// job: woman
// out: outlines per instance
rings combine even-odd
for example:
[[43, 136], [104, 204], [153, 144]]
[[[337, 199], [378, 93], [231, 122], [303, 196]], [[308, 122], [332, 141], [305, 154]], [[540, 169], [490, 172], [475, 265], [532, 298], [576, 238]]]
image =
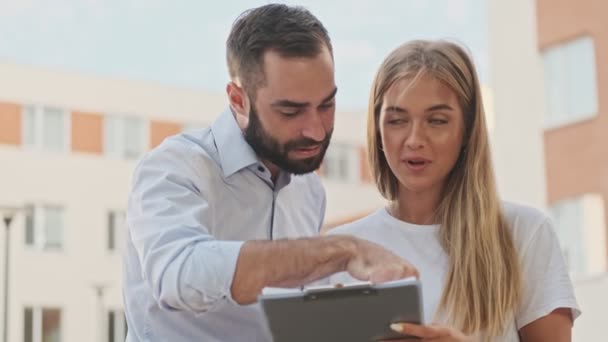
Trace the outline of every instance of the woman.
[[[446, 41], [413, 41], [400, 46], [385, 59], [376, 76], [371, 92], [368, 116], [368, 154], [373, 177], [380, 192], [389, 202], [386, 207], [360, 220], [333, 230], [331, 234], [351, 234], [371, 240], [388, 248], [410, 262], [419, 270], [423, 289], [425, 322], [433, 324], [423, 326], [407, 324], [393, 325], [393, 329], [431, 341], [570, 341], [572, 322], [580, 314], [558, 243], [549, 220], [536, 209], [500, 202], [496, 188], [479, 83], [471, 58], [460, 46]], [[350, 280], [343, 274], [333, 276], [331, 281], [344, 283]]]

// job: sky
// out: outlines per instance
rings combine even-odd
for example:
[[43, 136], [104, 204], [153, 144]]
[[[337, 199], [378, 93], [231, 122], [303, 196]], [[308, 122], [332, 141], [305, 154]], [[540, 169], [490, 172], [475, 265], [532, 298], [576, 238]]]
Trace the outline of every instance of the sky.
[[[269, 3], [265, 1], [142, 0], [0, 0], [0, 61], [73, 71], [119, 79], [132, 79], [222, 93], [228, 80], [224, 47], [232, 22], [245, 9]], [[488, 78], [487, 6], [484, 0], [378, 0], [372, 1], [350, 0], [285, 1], [306, 7], [322, 21], [328, 30], [334, 45], [336, 68], [336, 81], [339, 89], [338, 106], [345, 110], [366, 108], [369, 90], [376, 69], [391, 50], [407, 40], [422, 38], [441, 38], [454, 39], [466, 45], [472, 51], [483, 84]]]

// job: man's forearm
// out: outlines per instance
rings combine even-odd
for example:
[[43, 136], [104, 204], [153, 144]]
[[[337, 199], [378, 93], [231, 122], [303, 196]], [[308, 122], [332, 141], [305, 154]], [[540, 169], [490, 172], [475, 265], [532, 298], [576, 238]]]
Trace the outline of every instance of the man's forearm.
[[309, 282], [323, 278], [333, 273], [345, 270], [346, 265], [356, 250], [356, 240], [346, 236], [329, 236], [331, 237], [309, 238], [290, 240], [266, 241], [248, 241], [241, 248], [231, 288], [232, 295], [235, 301], [240, 304], [247, 304], [255, 302], [259, 293], [265, 286], [286, 287], [296, 287]]

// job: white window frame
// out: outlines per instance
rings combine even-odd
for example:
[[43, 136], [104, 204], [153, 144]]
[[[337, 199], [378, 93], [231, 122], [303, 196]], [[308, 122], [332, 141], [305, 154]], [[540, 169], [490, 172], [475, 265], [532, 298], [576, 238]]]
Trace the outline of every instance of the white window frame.
[[[62, 251], [66, 248], [66, 241], [65, 237], [66, 227], [66, 218], [65, 207], [58, 205], [52, 205], [46, 204], [42, 205], [39, 204], [30, 206], [33, 216], [33, 244], [29, 244], [26, 239], [24, 242], [26, 247], [27, 248], [51, 252]], [[46, 215], [46, 210], [50, 208], [61, 210], [62, 227], [61, 225], [61, 243], [59, 247], [51, 246], [47, 246]]]
[[[542, 52], [543, 66], [545, 89], [544, 93], [546, 106], [545, 129], [551, 129], [556, 128], [588, 120], [597, 116], [599, 112], [598, 68], [596, 46], [593, 38], [589, 36], [581, 36], [566, 42], [549, 47]], [[563, 83], [566, 88], [564, 95], [572, 93], [570, 88], [579, 86], [568, 79], [572, 71], [571, 69], [577, 65], [591, 63], [593, 70], [591, 90], [593, 92], [589, 94], [593, 103], [593, 109], [587, 113], [580, 112], [572, 103], [577, 101], [570, 96], [558, 96], [563, 102], [559, 107], [566, 112], [562, 113], [556, 113], [552, 111], [551, 105], [553, 96], [550, 89], [557, 89], [552, 87], [550, 80], [554, 75], [550, 73], [549, 66], [549, 58], [560, 61], [558, 68], [566, 80]], [[591, 61], [572, 61], [572, 52], [573, 46], [587, 43], [591, 43]]]
[[[144, 118], [135, 116], [129, 116], [112, 114], [104, 116], [103, 131], [103, 145], [104, 155], [111, 158], [126, 160], [135, 160], [141, 157], [150, 147], [150, 122]], [[126, 131], [125, 124], [127, 120], [137, 120], [141, 122], [142, 126], [142, 137], [140, 142], [142, 149], [137, 157], [126, 157]], [[112, 138], [109, 136], [110, 132], [108, 130], [110, 120], [114, 121], [115, 126]], [[108, 145], [111, 138], [115, 147], [113, 151], [109, 150]]]
[[[570, 272], [574, 278], [583, 278], [603, 273], [607, 271], [607, 265], [606, 254], [607, 250], [606, 243], [606, 231], [605, 210], [604, 201], [601, 195], [597, 194], [585, 194], [581, 196], [561, 200], [553, 204], [550, 209], [556, 229], [561, 248], [564, 253], [564, 257]], [[573, 231], [565, 232], [565, 230], [577, 229], [574, 233], [577, 237], [577, 241], [580, 245], [579, 247], [583, 254], [581, 269], [573, 269], [570, 263], [569, 247], [573, 243], [569, 239]], [[565, 206], [576, 206], [575, 209], [579, 214], [578, 218], [580, 222], [576, 222], [577, 227], [565, 226], [559, 222], [556, 211]]]
[[[322, 175], [327, 179], [347, 183], [355, 183], [360, 182], [361, 178], [360, 171], [361, 167], [360, 160], [360, 154], [358, 146], [336, 142], [331, 144], [326, 152], [325, 159], [322, 165]], [[344, 170], [340, 170], [341, 167], [340, 161], [345, 158], [346, 164]], [[341, 173], [341, 171], [345, 171], [345, 175], [333, 173], [336, 172]], [[340, 165], [337, 167], [338, 171], [334, 170], [337, 165]], [[340, 158], [338, 162], [336, 158]]]
[[[65, 153], [70, 151], [72, 142], [71, 139], [71, 132], [72, 122], [71, 113], [67, 110], [59, 106], [32, 104], [28, 104], [24, 106], [23, 105], [21, 117], [24, 124], [22, 126], [22, 134], [24, 141], [23, 146], [28, 149], [40, 150], [46, 152]], [[46, 108], [51, 108], [59, 110], [63, 116], [63, 145], [59, 150], [49, 149], [44, 146], [44, 141], [45, 111]], [[25, 141], [29, 135], [27, 131], [27, 123], [26, 113], [28, 109], [33, 109], [34, 117], [33, 116], [34, 124], [33, 140], [30, 144]]]
[[[26, 308], [32, 309], [32, 342], [42, 342], [43, 330], [43, 310], [59, 310], [60, 315], [59, 326], [60, 336], [60, 340], [63, 340], [64, 324], [64, 312], [63, 308], [56, 306], [46, 306], [42, 307], [38, 306], [31, 306], [27, 305], [22, 308], [24, 313]], [[22, 341], [26, 337], [22, 336]], [[25, 321], [24, 320], [22, 325], [25, 325]], [[24, 327], [22, 326], [22, 332]]]

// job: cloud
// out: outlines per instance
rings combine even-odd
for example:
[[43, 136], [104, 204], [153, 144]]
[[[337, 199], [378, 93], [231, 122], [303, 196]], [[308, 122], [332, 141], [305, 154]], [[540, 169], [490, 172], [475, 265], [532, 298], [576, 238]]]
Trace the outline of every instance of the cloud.
[[69, 0], [55, 0], [50, 4], [46, 2], [38, 0], [0, 0], [0, 16], [5, 21], [21, 23], [44, 23], [51, 22], [56, 19], [60, 19], [73, 18], [76, 12], [75, 7]]
[[468, 16], [472, 11], [472, 3], [468, 0], [447, 0], [446, 14], [448, 21], [452, 24], [458, 24], [462, 23], [467, 20]]
[[35, 8], [35, 0], [0, 0], [0, 17], [12, 17], [16, 16], [21, 15]]
[[340, 61], [340, 63], [347, 63], [352, 64], [369, 63], [379, 53], [369, 40], [339, 40], [334, 43], [334, 48], [336, 59]]
[[[152, 79], [167, 83], [190, 84], [198, 86], [213, 87], [223, 84], [226, 78], [224, 55], [224, 44], [232, 22], [244, 9], [269, 2], [266, 0], [250, 0], [246, 2], [226, 0], [211, 6], [201, 0], [191, 0], [175, 4], [162, 0], [0, 0], [0, 58], [41, 65], [57, 65], [127, 78]], [[468, 43], [471, 48], [486, 45], [485, 33], [477, 24], [486, 16], [481, 0], [383, 0], [376, 2], [365, 0], [338, 1], [316, 0], [285, 0], [291, 3], [304, 5], [323, 21], [330, 33], [335, 51], [337, 76], [340, 80], [341, 98], [357, 106], [364, 104], [373, 74], [385, 55], [399, 44], [412, 38], [456, 37]], [[481, 75], [487, 67], [487, 56], [478, 58]]]
[[491, 65], [490, 64], [490, 58], [488, 48], [487, 46], [480, 47], [476, 47], [472, 49], [472, 53], [474, 61], [477, 71], [479, 75], [480, 81], [482, 84], [486, 85], [490, 80], [489, 74]]

